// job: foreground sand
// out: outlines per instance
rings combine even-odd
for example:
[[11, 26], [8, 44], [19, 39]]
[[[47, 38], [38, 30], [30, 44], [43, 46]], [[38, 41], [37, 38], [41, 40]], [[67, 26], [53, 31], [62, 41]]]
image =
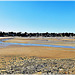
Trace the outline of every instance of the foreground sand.
[[45, 75], [47, 75], [48, 73], [52, 74], [50, 73], [63, 74], [75, 74], [75, 49], [65, 48], [59, 48], [49, 47], [45, 47], [29, 46], [24, 46], [14, 45], [12, 46], [8, 46], [4, 48], [0, 48], [0, 74], [40, 74], [45, 73]]
[[[62, 48], [48, 47], [44, 47], [30, 46], [24, 46], [12, 45], [14, 46], [9, 46], [4, 48], [0, 48], [0, 56], [15, 56], [19, 55], [30, 56], [45, 57], [46, 58], [59, 58], [57, 59], [64, 58], [75, 58], [75, 49], [66, 48]], [[69, 50], [70, 50], [70, 51], [69, 52]]]

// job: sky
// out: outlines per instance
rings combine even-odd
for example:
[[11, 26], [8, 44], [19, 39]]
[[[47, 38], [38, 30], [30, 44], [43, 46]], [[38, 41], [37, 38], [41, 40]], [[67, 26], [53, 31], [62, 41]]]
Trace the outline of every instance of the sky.
[[54, 32], [58, 33], [67, 32], [71, 32], [75, 33], [75, 1], [0, 1], [0, 31], [11, 32], [9, 31], [18, 32], [42, 32], [40, 33], [45, 32]]

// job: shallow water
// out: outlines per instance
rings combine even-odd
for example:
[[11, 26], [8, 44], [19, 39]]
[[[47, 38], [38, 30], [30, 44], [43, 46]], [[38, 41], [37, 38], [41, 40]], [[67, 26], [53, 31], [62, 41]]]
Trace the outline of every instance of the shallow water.
[[43, 46], [50, 47], [54, 47], [67, 48], [71, 48], [75, 49], [75, 47], [71, 46], [64, 46], [56, 45], [52, 45], [40, 44], [35, 44], [29, 43], [31, 44], [23, 43], [10, 43], [4, 42], [2, 41], [8, 40], [10, 39], [2, 39], [4, 40], [0, 40], [0, 48], [1, 48], [11, 45], [17, 45], [30, 46]]

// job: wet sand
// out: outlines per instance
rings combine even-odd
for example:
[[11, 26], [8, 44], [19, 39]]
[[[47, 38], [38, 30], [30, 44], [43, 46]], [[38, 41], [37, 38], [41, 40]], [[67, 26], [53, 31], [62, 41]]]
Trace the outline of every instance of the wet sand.
[[5, 42], [18, 43], [26, 43], [39, 44], [44, 44], [51, 45], [55, 45], [68, 46], [75, 46], [75, 39], [71, 37], [72, 38], [65, 37], [61, 38], [63, 37], [58, 38], [60, 37], [54, 38], [56, 37], [48, 38], [41, 38], [43, 37], [39, 38], [23, 38], [19, 37], [21, 38], [16, 38], [9, 40], [3, 42]]

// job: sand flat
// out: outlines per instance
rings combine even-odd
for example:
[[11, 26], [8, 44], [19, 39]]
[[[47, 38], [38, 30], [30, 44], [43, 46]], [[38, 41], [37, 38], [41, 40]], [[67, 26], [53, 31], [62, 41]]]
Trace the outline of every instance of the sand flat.
[[[48, 58], [75, 58], [75, 49], [67, 48], [62, 48], [52, 47], [48, 47], [34, 46], [27, 46], [15, 45], [11, 45], [13, 46], [8, 46], [4, 48], [0, 48], [0, 56], [4, 55], [5, 56], [14, 56], [18, 55], [31, 56], [43, 57]], [[72, 43], [72, 40], [71, 43], [69, 43], [66, 41], [62, 41], [62, 39], [71, 39], [69, 38], [33, 38], [27, 37], [29, 38], [18, 37], [13, 38], [15, 39], [8, 40], [4, 42], [9, 42], [13, 43], [11, 42], [18, 43], [25, 43], [40, 44], [56, 45], [67, 46], [75, 46], [75, 43]], [[75, 38], [70, 38], [73, 39]]]
[[62, 48], [48, 47], [44, 47], [30, 46], [22, 46], [12, 45], [14, 46], [9, 46], [5, 48], [0, 48], [0, 56], [15, 56], [19, 55], [30, 56], [45, 57], [46, 58], [60, 58], [58, 59], [63, 58], [75, 58], [75, 51], [67, 51], [70, 50], [75, 50], [75, 49], [66, 48]]
[[[55, 45], [68, 46], [75, 46], [75, 39], [73, 38], [69, 39], [71, 38], [23, 38], [21, 37], [19, 38], [20, 37], [9, 40], [3, 42], [5, 42], [18, 43], [26, 43], [39, 44], [44, 44], [51, 45]], [[67, 39], [67, 40], [66, 41], [66, 39]]]

